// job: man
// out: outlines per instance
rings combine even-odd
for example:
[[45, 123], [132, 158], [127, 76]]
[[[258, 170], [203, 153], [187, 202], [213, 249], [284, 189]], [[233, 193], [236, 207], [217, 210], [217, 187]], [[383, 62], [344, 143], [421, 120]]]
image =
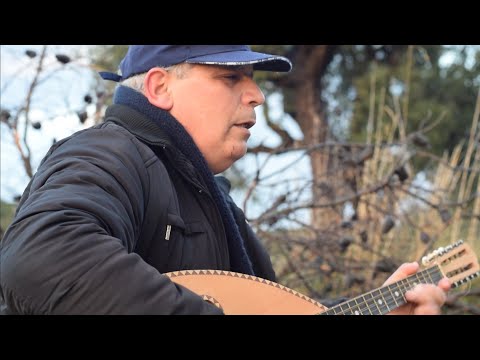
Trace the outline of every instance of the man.
[[[174, 283], [162, 273], [185, 269], [222, 269], [249, 274], [275, 281], [275, 275], [268, 255], [228, 195], [229, 185], [224, 179], [213, 177], [228, 168], [246, 153], [250, 129], [255, 123], [255, 108], [264, 102], [264, 95], [253, 80], [253, 70], [290, 72], [291, 64], [287, 58], [253, 52], [246, 45], [149, 45], [130, 47], [120, 66], [121, 74], [101, 73], [105, 79], [122, 82], [115, 92], [114, 104], [106, 110], [105, 122], [58, 142], [50, 149], [22, 197], [15, 218], [6, 233], [1, 248], [1, 311], [11, 314], [222, 314], [221, 310], [191, 291]], [[422, 285], [407, 294], [410, 304], [399, 311], [405, 313], [439, 313], [449, 282], [445, 280], [438, 285]], [[390, 280], [396, 280], [416, 272], [416, 265], [408, 264], [401, 267]]]

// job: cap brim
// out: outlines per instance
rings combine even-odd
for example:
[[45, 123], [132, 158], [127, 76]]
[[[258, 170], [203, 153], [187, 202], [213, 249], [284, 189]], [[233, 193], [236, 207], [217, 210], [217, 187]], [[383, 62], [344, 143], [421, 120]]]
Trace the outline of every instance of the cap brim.
[[292, 64], [289, 59], [279, 56], [249, 51], [232, 51], [228, 52], [212, 54], [190, 58], [184, 62], [189, 63], [228, 66], [234, 66], [253, 65], [254, 70], [284, 72], [289, 72], [292, 68]]

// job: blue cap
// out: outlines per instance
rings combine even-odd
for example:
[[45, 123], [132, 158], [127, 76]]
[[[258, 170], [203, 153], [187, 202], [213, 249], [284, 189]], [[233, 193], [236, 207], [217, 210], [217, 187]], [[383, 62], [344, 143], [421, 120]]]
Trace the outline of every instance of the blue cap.
[[235, 65], [253, 65], [254, 70], [272, 71], [281, 72], [289, 72], [292, 67], [292, 63], [287, 58], [280, 56], [256, 52], [252, 51], [249, 46], [245, 45], [131, 45], [120, 65], [120, 69], [121, 75], [108, 72], [99, 72], [103, 79], [115, 81], [122, 81], [132, 76], [146, 72], [152, 68], [157, 67], [166, 67], [180, 63], [184, 63], [215, 65], [230, 66]]

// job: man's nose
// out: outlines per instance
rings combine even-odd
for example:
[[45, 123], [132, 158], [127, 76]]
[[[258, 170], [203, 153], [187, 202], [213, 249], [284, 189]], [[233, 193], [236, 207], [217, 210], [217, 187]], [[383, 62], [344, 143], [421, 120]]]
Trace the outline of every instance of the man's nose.
[[244, 101], [249, 105], [253, 107], [256, 107], [263, 104], [265, 101], [265, 97], [259, 86], [257, 84], [253, 79], [249, 79], [248, 82], [247, 87], [244, 94]]

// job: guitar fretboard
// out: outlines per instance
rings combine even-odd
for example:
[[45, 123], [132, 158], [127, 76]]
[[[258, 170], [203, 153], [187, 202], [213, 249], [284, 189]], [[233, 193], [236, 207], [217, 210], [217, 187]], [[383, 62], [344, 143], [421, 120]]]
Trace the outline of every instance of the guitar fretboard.
[[335, 306], [318, 315], [383, 315], [404, 304], [407, 302], [404, 295], [409, 290], [418, 284], [436, 284], [444, 277], [438, 265], [419, 272], [406, 278], [384, 287], [376, 289]]

